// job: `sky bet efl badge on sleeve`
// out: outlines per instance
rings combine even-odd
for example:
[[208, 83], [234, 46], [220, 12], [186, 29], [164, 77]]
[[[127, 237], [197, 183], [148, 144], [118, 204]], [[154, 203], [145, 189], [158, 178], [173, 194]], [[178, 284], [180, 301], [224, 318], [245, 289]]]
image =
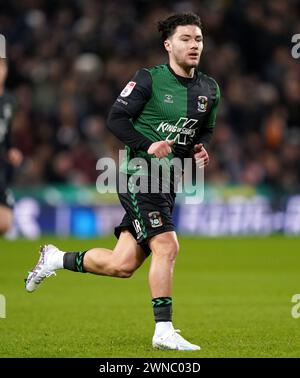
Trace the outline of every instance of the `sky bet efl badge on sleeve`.
[[206, 112], [208, 104], [208, 100], [206, 96], [198, 96], [198, 100], [197, 104], [198, 104], [197, 110], [200, 112]]
[[122, 91], [120, 95], [122, 97], [126, 97], [130, 95], [136, 84], [136, 82], [130, 81]]

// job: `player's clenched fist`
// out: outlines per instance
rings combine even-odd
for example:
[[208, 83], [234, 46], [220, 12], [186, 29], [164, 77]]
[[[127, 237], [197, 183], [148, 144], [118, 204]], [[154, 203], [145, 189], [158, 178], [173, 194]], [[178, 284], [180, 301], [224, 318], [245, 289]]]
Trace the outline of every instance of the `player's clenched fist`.
[[152, 155], [152, 154], [159, 158], [167, 157], [172, 151], [171, 147], [175, 142], [172, 140], [168, 141], [161, 141], [152, 143], [149, 148], [147, 152]]

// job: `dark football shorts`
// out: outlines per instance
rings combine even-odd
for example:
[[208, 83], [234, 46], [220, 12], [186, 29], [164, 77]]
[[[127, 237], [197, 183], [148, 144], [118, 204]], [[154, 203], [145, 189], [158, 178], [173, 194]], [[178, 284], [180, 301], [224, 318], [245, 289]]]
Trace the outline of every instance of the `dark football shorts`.
[[172, 213], [175, 201], [175, 193], [150, 193], [150, 189], [148, 193], [134, 192], [134, 186], [130, 175], [120, 173], [121, 178], [124, 180], [123, 183], [126, 187], [127, 190], [126, 194], [123, 185], [123, 192], [120, 192], [120, 186], [118, 186], [118, 195], [121, 203], [126, 212], [122, 220], [120, 225], [115, 228], [115, 235], [118, 239], [122, 230], [127, 230], [132, 234], [144, 251], [147, 256], [149, 256], [151, 252], [148, 243], [149, 239], [154, 236], [162, 233], [175, 230], [172, 218]]
[[11, 191], [5, 187], [0, 187], [0, 205], [5, 206], [11, 209], [13, 209], [14, 203], [15, 202], [14, 199], [13, 195]]

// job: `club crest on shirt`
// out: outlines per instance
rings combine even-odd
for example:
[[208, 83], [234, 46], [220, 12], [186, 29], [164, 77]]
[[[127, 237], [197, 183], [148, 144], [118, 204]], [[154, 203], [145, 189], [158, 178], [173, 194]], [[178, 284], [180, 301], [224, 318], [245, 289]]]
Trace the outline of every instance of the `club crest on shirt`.
[[164, 102], [167, 103], [173, 103], [173, 96], [169, 94], [165, 94], [164, 98]]
[[206, 96], [198, 96], [197, 106], [197, 110], [200, 112], [206, 112], [208, 105], [208, 100]]
[[136, 85], [136, 82], [130, 81], [125, 87], [122, 91], [120, 95], [121, 97], [125, 97], [129, 96]]

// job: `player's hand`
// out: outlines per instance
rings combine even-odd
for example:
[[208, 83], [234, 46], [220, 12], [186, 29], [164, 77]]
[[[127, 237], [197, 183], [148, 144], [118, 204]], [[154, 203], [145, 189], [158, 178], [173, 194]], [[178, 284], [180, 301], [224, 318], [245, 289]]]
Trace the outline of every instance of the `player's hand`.
[[15, 148], [10, 148], [8, 151], [8, 159], [11, 164], [15, 167], [19, 167], [23, 160], [23, 155], [21, 151], [19, 149]]
[[152, 143], [149, 148], [147, 152], [152, 155], [152, 154], [156, 156], [155, 157], [159, 158], [163, 158], [168, 156], [172, 151], [171, 146], [176, 142], [172, 140], [168, 140], [166, 141], [161, 141]]
[[209, 162], [209, 156], [207, 152], [203, 146], [203, 144], [196, 144], [194, 147], [194, 152], [195, 152], [194, 156], [197, 167], [200, 168], [207, 166]]

